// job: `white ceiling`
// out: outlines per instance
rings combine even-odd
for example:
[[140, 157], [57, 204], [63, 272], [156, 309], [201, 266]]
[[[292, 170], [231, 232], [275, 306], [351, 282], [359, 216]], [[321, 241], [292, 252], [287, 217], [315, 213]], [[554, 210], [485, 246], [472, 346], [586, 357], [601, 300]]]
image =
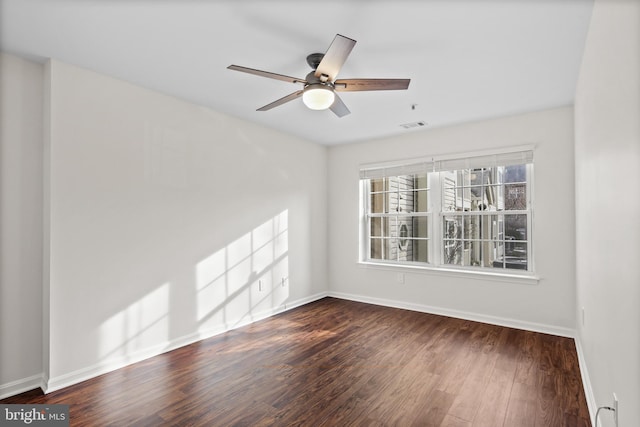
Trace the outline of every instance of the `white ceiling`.
[[[346, 143], [416, 131], [403, 129], [400, 125], [424, 120], [428, 128], [572, 104], [593, 0], [399, 0], [393, 1], [217, 0], [0, 0], [0, 50], [40, 60], [52, 57], [215, 109], [225, 113], [327, 145]], [[352, 113], [339, 119], [329, 111], [309, 111], [299, 99], [263, 113], [254, 110], [302, 87], [294, 84], [227, 70], [227, 65], [236, 64], [301, 78], [311, 71], [304, 58], [312, 52], [325, 52], [337, 32], [358, 41], [337, 78], [412, 78], [408, 91], [351, 92], [339, 94]]]

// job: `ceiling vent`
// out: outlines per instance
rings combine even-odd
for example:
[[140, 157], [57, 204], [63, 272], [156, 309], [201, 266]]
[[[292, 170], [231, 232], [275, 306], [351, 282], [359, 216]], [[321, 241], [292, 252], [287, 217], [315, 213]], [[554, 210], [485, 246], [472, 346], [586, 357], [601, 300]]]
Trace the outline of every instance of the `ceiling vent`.
[[409, 129], [419, 127], [426, 126], [427, 124], [426, 122], [422, 121], [417, 121], [419, 122], [414, 122], [410, 123], [402, 124], [400, 126], [405, 129]]

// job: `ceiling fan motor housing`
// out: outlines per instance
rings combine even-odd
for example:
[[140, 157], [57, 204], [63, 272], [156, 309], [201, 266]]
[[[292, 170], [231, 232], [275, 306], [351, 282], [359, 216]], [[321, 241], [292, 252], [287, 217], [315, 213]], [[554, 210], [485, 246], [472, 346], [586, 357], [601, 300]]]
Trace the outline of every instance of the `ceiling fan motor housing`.
[[324, 57], [324, 53], [311, 53], [313, 54], [309, 54], [306, 58], [306, 60], [309, 66], [315, 71]]

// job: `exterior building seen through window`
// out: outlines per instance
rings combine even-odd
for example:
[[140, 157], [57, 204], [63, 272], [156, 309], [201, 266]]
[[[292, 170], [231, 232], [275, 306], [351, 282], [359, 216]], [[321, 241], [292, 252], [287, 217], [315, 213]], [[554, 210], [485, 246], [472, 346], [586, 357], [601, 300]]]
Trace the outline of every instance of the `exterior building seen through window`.
[[487, 156], [479, 156], [382, 167], [361, 168], [361, 188], [363, 195], [363, 239], [364, 261], [396, 264], [492, 271], [532, 272], [531, 182], [533, 154], [531, 150]]

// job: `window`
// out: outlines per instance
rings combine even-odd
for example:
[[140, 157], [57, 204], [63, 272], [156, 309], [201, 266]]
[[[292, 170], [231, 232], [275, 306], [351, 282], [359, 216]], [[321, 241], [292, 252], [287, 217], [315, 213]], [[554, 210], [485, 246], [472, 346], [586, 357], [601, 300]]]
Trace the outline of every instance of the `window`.
[[483, 155], [460, 158], [435, 159], [423, 162], [361, 168], [360, 174], [363, 199], [363, 260], [371, 262], [484, 271], [532, 272], [531, 200], [532, 150]]
[[428, 209], [429, 191], [428, 174], [408, 174], [376, 178], [369, 180], [370, 195], [369, 202], [370, 255], [371, 259], [381, 260], [429, 262], [429, 213]]

